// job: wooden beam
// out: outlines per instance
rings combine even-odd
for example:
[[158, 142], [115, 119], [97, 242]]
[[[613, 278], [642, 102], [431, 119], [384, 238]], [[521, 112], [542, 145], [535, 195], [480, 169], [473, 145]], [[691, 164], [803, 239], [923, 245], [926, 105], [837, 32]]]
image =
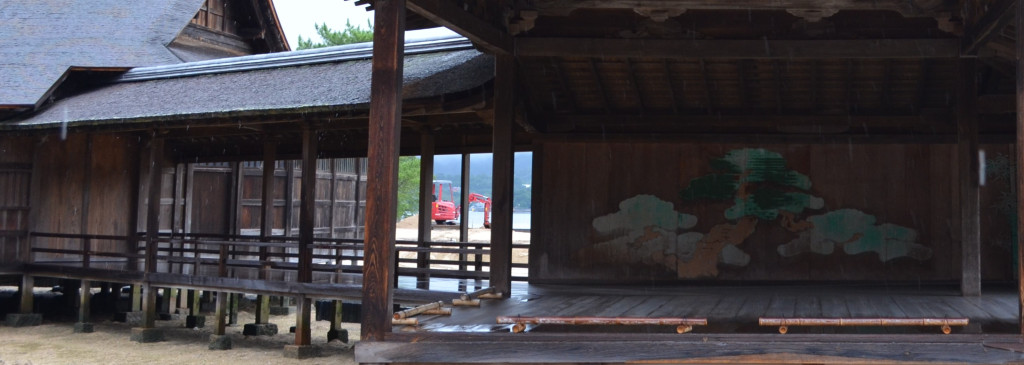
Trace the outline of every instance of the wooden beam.
[[547, 124], [554, 130], [581, 129], [592, 126], [631, 128], [635, 130], [649, 130], [653, 128], [694, 130], [705, 127], [724, 128], [745, 128], [755, 126], [764, 126], [768, 128], [791, 127], [827, 127], [848, 126], [852, 130], [866, 126], [878, 128], [885, 127], [893, 129], [919, 129], [940, 132], [947, 129], [952, 133], [953, 122], [950, 115], [936, 114], [896, 116], [870, 116], [794, 114], [776, 115], [651, 115], [641, 116], [629, 114], [573, 114], [569, 115], [557, 114], [538, 115], [537, 118]]
[[974, 24], [969, 25], [964, 31], [962, 38], [962, 53], [966, 55], [976, 55], [979, 49], [986, 44], [1004, 28], [1012, 22], [1014, 18], [1017, 0], [998, 0], [990, 2], [984, 15]]
[[959, 58], [959, 42], [955, 39], [869, 39], [847, 40], [686, 40], [587, 38], [538, 38], [518, 37], [516, 41], [516, 55], [522, 57], [565, 57], [618, 58], [633, 57], [642, 58], [693, 59], [825, 59], [846, 58], [857, 59], [880, 58]]
[[405, 0], [376, 1], [373, 48], [369, 131], [366, 221], [362, 310], [361, 337], [362, 341], [384, 341], [386, 333], [391, 332], [393, 289], [396, 203], [398, 155], [401, 130], [401, 96], [404, 58]]
[[513, 116], [515, 100], [516, 62], [514, 56], [496, 56], [494, 91], [493, 159], [492, 180], [492, 211], [491, 234], [490, 285], [507, 297], [511, 290], [512, 233], [513, 163], [514, 156], [512, 139], [513, 131]]
[[977, 90], [976, 73], [976, 58], [962, 58], [959, 62], [957, 104], [958, 146], [960, 201], [962, 260], [961, 291], [963, 296], [981, 296], [981, 263], [979, 188], [979, 168], [978, 123], [976, 111]]
[[[262, 185], [260, 210], [261, 215], [260, 232], [261, 238], [264, 242], [273, 235], [274, 199], [274, 188], [276, 165], [276, 152], [277, 146], [276, 141], [267, 138], [264, 142], [262, 172]], [[264, 324], [269, 323], [270, 308], [269, 296], [265, 295], [258, 295], [256, 303], [255, 316], [255, 324]], [[260, 247], [258, 255], [260, 262], [265, 262], [268, 258], [268, 247]], [[258, 273], [258, 279], [265, 280], [269, 277], [268, 268], [261, 267]]]
[[298, 281], [306, 283], [312, 282], [312, 258], [315, 218], [317, 170], [317, 131], [305, 126], [302, 131], [303, 135], [302, 147], [303, 153], [301, 172], [300, 198], [298, 274]]
[[[669, 95], [672, 102], [672, 107], [673, 113], [678, 114], [679, 112], [679, 101], [677, 95], [678, 93], [674, 81], [674, 74], [671, 69], [670, 59], [663, 59], [663, 66], [665, 74], [665, 81], [668, 87]], [[740, 86], [745, 89], [745, 85]]]
[[[161, 195], [163, 177], [162, 176], [165, 143], [164, 139], [154, 136], [150, 142], [150, 151], [147, 176], [148, 185], [147, 190], [147, 204], [146, 245], [144, 260], [146, 273], [155, 273], [157, 266], [157, 251], [159, 239]], [[156, 288], [146, 284], [143, 288], [143, 328], [154, 328], [156, 317]]]
[[[1024, 165], [1024, 57], [1018, 56], [1016, 60], [1016, 146], [1015, 158], [1016, 166], [1017, 202], [1024, 202], [1024, 168], [1020, 168]], [[1017, 249], [1018, 306], [1019, 310], [1019, 328], [1024, 335], [1024, 234], [1018, 233], [1016, 245]], [[1024, 12], [1021, 5], [1024, 0], [1020, 0], [1017, 7], [1016, 34], [1016, 55], [1024, 55]], [[1024, 204], [1017, 203], [1017, 232], [1024, 232]]]
[[578, 9], [628, 9], [641, 8], [703, 10], [742, 10], [746, 11], [767, 10], [786, 10], [790, 9], [813, 10], [889, 10], [900, 12], [904, 16], [928, 16], [951, 10], [940, 2], [920, 0], [875, 0], [871, 1], [853, 0], [832, 0], [826, 1], [804, 0], [775, 0], [771, 1], [753, 0], [707, 1], [703, 0], [535, 0], [531, 2], [532, 8], [544, 15], [564, 16]]
[[513, 47], [513, 39], [507, 32], [496, 27], [482, 19], [464, 10], [450, 1], [442, 0], [408, 0], [407, 5], [409, 9], [419, 14], [425, 18], [460, 34], [486, 50], [498, 54], [511, 54]]
[[[419, 196], [420, 200], [417, 241], [420, 248], [430, 248], [426, 242], [431, 241], [432, 207], [434, 200], [440, 197], [434, 195], [433, 177], [434, 165], [434, 136], [431, 131], [423, 131], [421, 135], [420, 152], [420, 187]], [[430, 252], [417, 252], [417, 260], [416, 264], [418, 269], [429, 269]], [[423, 272], [417, 275], [417, 288], [428, 289], [430, 277], [429, 273]], [[440, 195], [441, 191], [436, 193]]]
[[635, 68], [633, 63], [630, 58], [626, 58], [625, 61], [627, 72], [627, 79], [634, 92], [635, 97], [638, 105], [640, 114], [645, 114], [646, 107], [645, 106], [644, 99], [638, 78], [636, 76]]

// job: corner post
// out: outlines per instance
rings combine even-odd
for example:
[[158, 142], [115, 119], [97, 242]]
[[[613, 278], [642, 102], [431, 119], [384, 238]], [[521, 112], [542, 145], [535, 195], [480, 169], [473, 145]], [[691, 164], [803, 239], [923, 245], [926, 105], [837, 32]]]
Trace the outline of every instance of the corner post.
[[493, 186], [490, 265], [490, 285], [504, 296], [508, 297], [511, 287], [512, 227], [512, 205], [513, 149], [513, 128], [516, 67], [514, 55], [496, 55], [494, 94], [493, 157], [492, 188]]
[[[162, 186], [162, 171], [164, 158], [165, 142], [163, 138], [158, 137], [154, 134], [151, 140], [147, 176], [148, 183], [147, 196], [146, 242], [144, 260], [144, 267], [146, 275], [157, 272], [157, 252], [159, 241], [160, 201]], [[142, 303], [143, 319], [141, 328], [133, 328], [131, 337], [133, 341], [146, 343], [163, 341], [163, 334], [155, 328], [156, 312], [156, 288], [146, 278], [142, 285]]]
[[369, 132], [365, 242], [361, 339], [365, 341], [384, 341], [386, 333], [391, 333], [393, 292], [396, 203], [394, 192], [397, 186], [397, 173], [401, 125], [403, 65], [404, 61], [405, 0], [377, 0], [375, 4], [375, 12]]
[[[1016, 35], [1016, 119], [1016, 141], [1015, 146], [1016, 168], [1016, 190], [1018, 202], [1024, 202], [1024, 163], [1024, 8], [1024, 0], [1019, 0], [1017, 4]], [[1017, 263], [1019, 318], [1021, 331], [1024, 335], [1024, 248], [1024, 235], [1018, 233], [1016, 245], [1017, 250]], [[1024, 232], [1024, 204], [1017, 203], [1017, 231]]]

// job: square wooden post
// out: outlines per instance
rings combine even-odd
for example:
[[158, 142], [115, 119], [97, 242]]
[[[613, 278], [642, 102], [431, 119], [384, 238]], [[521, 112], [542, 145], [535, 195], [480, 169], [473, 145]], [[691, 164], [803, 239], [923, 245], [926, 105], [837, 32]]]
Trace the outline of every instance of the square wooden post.
[[[317, 170], [317, 132], [308, 126], [304, 126], [302, 130], [303, 135], [302, 154], [302, 170], [300, 190], [299, 258], [298, 267], [298, 282], [303, 283], [310, 283], [312, 279], [312, 249], [314, 234]], [[311, 345], [310, 325], [311, 321], [311, 300], [305, 296], [297, 298], [297, 320], [295, 336], [295, 346], [307, 346]]]
[[507, 298], [511, 288], [512, 230], [513, 166], [513, 148], [512, 141], [515, 98], [515, 57], [510, 55], [496, 55], [494, 94], [493, 157], [492, 185], [493, 189], [491, 233], [490, 268], [490, 285]]
[[395, 241], [397, 172], [401, 126], [401, 96], [404, 56], [405, 0], [378, 0], [375, 4], [375, 12], [369, 132], [365, 242], [361, 339], [365, 341], [383, 341], [391, 329], [393, 293], [392, 286]]
[[1024, 185], [1024, 7], [1024, 0], [1017, 1], [1016, 40], [1016, 138], [1015, 151], [1017, 195], [1017, 239], [1015, 243], [1017, 250], [1017, 272], [1019, 295], [1019, 318], [1021, 333], [1024, 334], [1024, 248], [1024, 211]]
[[976, 72], [976, 58], [961, 58], [959, 62], [959, 77], [957, 97], [958, 152], [960, 183], [960, 199], [962, 260], [961, 291], [963, 296], [981, 296], [980, 245], [979, 171], [980, 167], [978, 139], [978, 128], [976, 108], [977, 93]]
[[[431, 247], [427, 242], [431, 241], [432, 215], [432, 210], [435, 194], [433, 183], [434, 157], [434, 137], [431, 131], [423, 131], [421, 137], [420, 182], [419, 196], [420, 200], [418, 230], [418, 248], [425, 249]], [[429, 270], [430, 252], [417, 252], [417, 270]], [[429, 289], [430, 276], [428, 272], [417, 273], [417, 288], [424, 289]]]
[[[264, 142], [262, 174], [261, 208], [261, 240], [265, 242], [273, 235], [274, 203], [274, 179], [276, 160], [276, 141], [268, 139]], [[261, 294], [257, 296], [255, 315], [255, 324], [269, 324], [270, 305], [269, 296]], [[259, 253], [260, 269], [258, 275], [259, 280], [268, 280], [268, 267], [264, 264], [269, 260], [268, 247], [259, 247]]]
[[[148, 186], [147, 193], [146, 247], [144, 257], [144, 267], [146, 273], [155, 273], [157, 266], [157, 252], [159, 239], [160, 201], [162, 182], [162, 173], [165, 144], [164, 139], [154, 135], [150, 142], [150, 152], [147, 175]], [[132, 340], [139, 342], [154, 342], [163, 341], [163, 334], [155, 328], [157, 298], [156, 293], [157, 288], [153, 286], [148, 282], [142, 282], [142, 300], [143, 322], [141, 328], [132, 328]]]

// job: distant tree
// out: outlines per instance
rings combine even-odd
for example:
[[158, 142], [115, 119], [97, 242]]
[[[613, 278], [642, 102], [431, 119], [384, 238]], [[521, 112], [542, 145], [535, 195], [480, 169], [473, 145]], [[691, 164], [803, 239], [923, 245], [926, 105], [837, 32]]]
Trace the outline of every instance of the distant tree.
[[413, 156], [404, 156], [399, 158], [398, 184], [397, 193], [397, 208], [396, 219], [399, 220], [418, 213], [419, 209], [419, 187], [420, 159]]
[[355, 43], [370, 42], [373, 38], [372, 24], [368, 21], [367, 24], [369, 29], [364, 29], [358, 26], [354, 26], [348, 20], [343, 30], [334, 30], [328, 27], [326, 23], [320, 24], [314, 24], [316, 30], [322, 41], [314, 43], [312, 39], [305, 39], [300, 35], [298, 38], [298, 45], [297, 50], [317, 48], [342, 45]]

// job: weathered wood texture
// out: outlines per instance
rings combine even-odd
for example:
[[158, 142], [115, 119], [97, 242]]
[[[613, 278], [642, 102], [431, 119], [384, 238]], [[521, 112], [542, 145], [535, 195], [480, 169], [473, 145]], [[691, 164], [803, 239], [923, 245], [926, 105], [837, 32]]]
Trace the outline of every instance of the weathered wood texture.
[[979, 197], [980, 181], [979, 173], [980, 167], [978, 137], [978, 122], [976, 106], [977, 94], [977, 73], [976, 60], [972, 58], [965, 58], [960, 60], [957, 103], [958, 144], [957, 148], [959, 165], [958, 170], [959, 179], [961, 242], [961, 290], [963, 295], [968, 296], [981, 295], [981, 237]]
[[32, 166], [34, 145], [30, 138], [9, 138], [0, 139], [0, 264], [9, 264], [17, 261], [20, 251], [27, 239], [29, 219]]
[[511, 282], [512, 247], [512, 207], [513, 190], [512, 183], [514, 166], [513, 161], [514, 155], [512, 141], [516, 96], [516, 62], [514, 57], [509, 55], [498, 55], [495, 62], [495, 99], [493, 135], [492, 206], [490, 272], [490, 284], [497, 291], [506, 295], [510, 292]]
[[[949, 230], [958, 214], [958, 179], [955, 145], [739, 145], [632, 142], [551, 142], [542, 144], [536, 184], [541, 187], [534, 212], [545, 218], [535, 220], [530, 251], [531, 280], [539, 282], [686, 280], [960, 280], [959, 228]], [[759, 219], [748, 234], [720, 236], [740, 222], [726, 217], [738, 198], [727, 190], [727, 196], [684, 199], [684, 191], [701, 177], [720, 176], [720, 183], [730, 181], [718, 159], [745, 148], [760, 148], [781, 155], [783, 169], [807, 176], [807, 190], [794, 189], [822, 199], [819, 208], [806, 207], [790, 219], [781, 214], [773, 219]], [[981, 210], [983, 279], [1006, 280], [1012, 279], [1009, 215], [994, 208]], [[671, 206], [658, 214], [682, 214], [667, 220], [680, 222], [672, 232], [621, 227], [622, 231], [602, 235], [594, 219], [613, 214], [629, 216], [641, 213], [619, 205], [639, 195], [650, 195]], [[1012, 148], [1005, 145], [983, 145], [990, 168], [987, 184], [981, 188], [981, 207], [997, 207], [1011, 189], [1007, 170], [1000, 179], [994, 170], [1008, 162]], [[836, 245], [830, 253], [807, 250], [788, 255], [779, 253], [783, 244], [818, 237], [834, 237], [810, 242]], [[729, 240], [740, 242], [735, 246], [749, 256], [749, 262], [722, 263], [715, 244]], [[877, 235], [877, 252], [855, 250], [847, 245], [866, 235]], [[811, 229], [814, 215], [821, 226], [822, 220], [839, 219], [836, 226]], [[620, 251], [601, 249], [629, 242], [644, 242]], [[682, 258], [671, 265], [656, 261], [670, 254]], [[643, 256], [635, 260], [617, 260], [614, 254]], [[831, 236], [836, 228], [849, 228], [845, 233]], [[904, 245], [904, 238], [919, 245]], [[691, 228], [682, 221], [693, 219]], [[898, 231], [903, 239], [895, 239]]]
[[369, 133], [366, 223], [365, 256], [364, 263], [362, 322], [361, 336], [363, 340], [383, 340], [386, 333], [391, 331], [393, 269], [395, 260], [394, 253], [396, 203], [394, 193], [397, 186], [398, 155], [401, 130], [401, 91], [404, 57], [405, 0], [383, 0], [375, 3], [375, 16]]
[[1018, 309], [1021, 333], [1024, 334], [1024, 248], [1024, 235], [1019, 233], [1024, 231], [1024, 204], [1019, 203], [1024, 201], [1024, 168], [1020, 168], [1024, 165], [1024, 132], [1024, 58], [1018, 55], [1024, 55], [1024, 7], [1018, 1], [1018, 9], [1016, 23], [1016, 52], [1018, 56], [1016, 62], [1016, 147], [1015, 156], [1016, 176], [1015, 180], [1016, 192], [1016, 225], [1017, 239], [1014, 243], [1017, 248], [1017, 274], [1019, 289]]

